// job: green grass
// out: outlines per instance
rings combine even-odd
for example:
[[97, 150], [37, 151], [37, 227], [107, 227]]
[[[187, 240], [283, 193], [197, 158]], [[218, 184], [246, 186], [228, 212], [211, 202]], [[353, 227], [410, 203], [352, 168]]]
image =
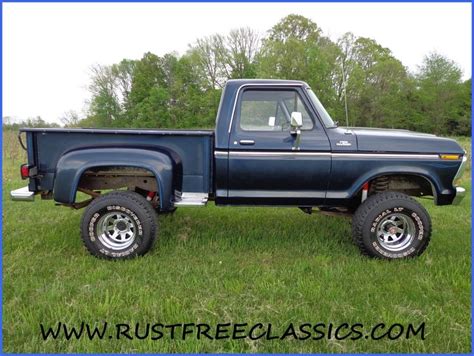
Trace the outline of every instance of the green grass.
[[[204, 209], [180, 208], [174, 215], [160, 217], [159, 243], [147, 256], [129, 261], [110, 262], [94, 258], [83, 248], [79, 235], [79, 223], [82, 212], [54, 206], [54, 202], [37, 200], [33, 203], [16, 203], [9, 200], [9, 190], [25, 185], [18, 177], [18, 166], [23, 161], [22, 154], [11, 151], [17, 142], [10, 143], [6, 137], [3, 170], [3, 342], [5, 352], [307, 352], [470, 352], [471, 348], [471, 231], [470, 166], [462, 182], [470, 194], [459, 206], [436, 207], [430, 200], [422, 200], [432, 216], [434, 231], [431, 244], [420, 258], [402, 261], [381, 261], [362, 257], [351, 241], [350, 221], [344, 218], [307, 215], [296, 209], [262, 208], [218, 208], [211, 205]], [[168, 324], [188, 322], [215, 324], [229, 322], [272, 323], [274, 328], [280, 330], [290, 323], [318, 322], [359, 323], [369, 326], [379, 323], [426, 323], [426, 340], [339, 340], [302, 341], [256, 340], [197, 340], [193, 338], [182, 341], [158, 340], [41, 340], [39, 323], [55, 325], [59, 321], [78, 324], [82, 321], [99, 324], [104, 320], [111, 323], [142, 322], [160, 322]], [[470, 139], [461, 139], [462, 144], [470, 150]]]

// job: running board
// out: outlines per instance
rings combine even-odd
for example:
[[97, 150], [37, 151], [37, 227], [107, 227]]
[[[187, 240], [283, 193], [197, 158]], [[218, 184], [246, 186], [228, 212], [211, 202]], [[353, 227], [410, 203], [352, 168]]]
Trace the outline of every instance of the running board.
[[179, 196], [175, 196], [175, 200], [174, 205], [175, 207], [186, 206], [203, 206], [207, 204], [208, 198], [208, 194], [204, 193], [184, 192], [183, 192], [179, 198]]

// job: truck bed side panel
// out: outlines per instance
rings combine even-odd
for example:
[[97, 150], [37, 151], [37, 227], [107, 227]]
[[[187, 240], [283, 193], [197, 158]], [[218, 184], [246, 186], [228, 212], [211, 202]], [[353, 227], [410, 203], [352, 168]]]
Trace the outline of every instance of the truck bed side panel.
[[[38, 167], [38, 171], [43, 177], [37, 181], [38, 185], [37, 190], [52, 190], [57, 162], [63, 154], [75, 150], [87, 148], [114, 147], [125, 147], [158, 150], [172, 152], [174, 157], [182, 161], [183, 177], [182, 191], [212, 193], [212, 161], [213, 133], [209, 131], [188, 131], [184, 132], [176, 131], [130, 130], [89, 130], [85, 129], [67, 130], [41, 129], [25, 129], [32, 138], [28, 143], [33, 145], [34, 164]], [[31, 155], [30, 145], [27, 149]]]

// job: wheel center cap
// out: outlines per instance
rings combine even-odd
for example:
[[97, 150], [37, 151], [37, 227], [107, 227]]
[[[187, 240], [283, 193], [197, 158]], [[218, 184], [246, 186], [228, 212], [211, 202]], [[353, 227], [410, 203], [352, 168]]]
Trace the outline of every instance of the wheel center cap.
[[127, 224], [125, 222], [121, 221], [119, 221], [118, 223], [117, 221], [116, 227], [118, 230], [123, 231], [127, 229]]
[[392, 226], [392, 227], [389, 228], [389, 233], [391, 234], [395, 234], [397, 232], [397, 228]]

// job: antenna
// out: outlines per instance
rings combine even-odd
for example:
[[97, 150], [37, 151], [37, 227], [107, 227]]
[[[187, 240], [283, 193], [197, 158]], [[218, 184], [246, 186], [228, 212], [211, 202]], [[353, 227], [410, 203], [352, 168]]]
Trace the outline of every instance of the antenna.
[[348, 107], [347, 102], [347, 97], [346, 86], [347, 88], [346, 75], [344, 66], [344, 62], [343, 61], [341, 62], [343, 81], [343, 89], [344, 97], [345, 109], [346, 123], [346, 127], [349, 127]]

